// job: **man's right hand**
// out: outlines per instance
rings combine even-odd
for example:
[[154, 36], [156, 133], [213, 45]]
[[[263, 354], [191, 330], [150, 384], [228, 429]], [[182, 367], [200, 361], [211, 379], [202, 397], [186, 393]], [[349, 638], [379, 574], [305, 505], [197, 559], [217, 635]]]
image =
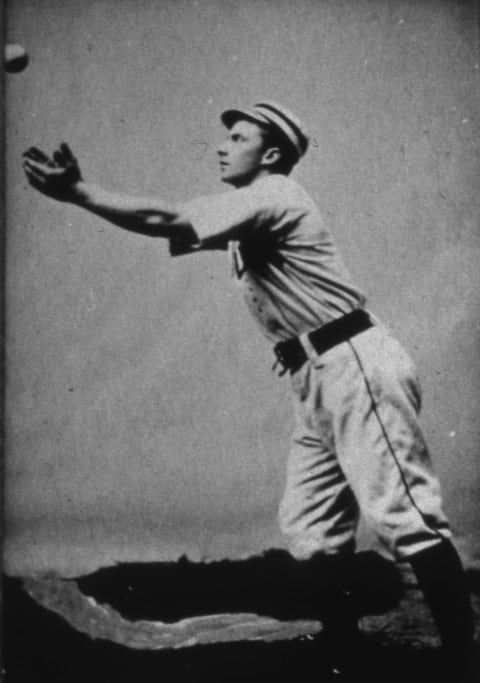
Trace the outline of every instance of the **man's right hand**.
[[23, 154], [23, 166], [28, 182], [36, 189], [47, 196], [57, 200], [74, 202], [77, 196], [78, 185], [82, 180], [81, 172], [77, 161], [66, 143], [62, 143], [57, 151], [53, 153], [53, 158], [49, 157], [36, 147], [32, 147]]

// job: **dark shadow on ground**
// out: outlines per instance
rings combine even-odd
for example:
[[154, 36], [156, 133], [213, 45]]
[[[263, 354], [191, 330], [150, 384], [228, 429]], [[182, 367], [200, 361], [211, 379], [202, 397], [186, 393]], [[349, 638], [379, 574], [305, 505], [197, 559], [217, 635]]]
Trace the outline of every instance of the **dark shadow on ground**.
[[100, 570], [76, 581], [82, 592], [95, 598], [97, 602], [110, 604], [123, 616], [129, 619], [160, 619], [169, 623], [194, 615], [218, 614], [224, 612], [251, 612], [281, 619], [304, 618], [319, 618], [335, 597], [337, 590], [348, 590], [355, 602], [359, 614], [380, 614], [398, 603], [402, 590], [400, 578], [395, 565], [373, 552], [364, 552], [343, 558], [319, 556], [300, 562], [284, 551], [272, 550], [263, 555], [246, 560], [193, 563], [184, 558], [177, 562], [152, 564], [126, 564]]

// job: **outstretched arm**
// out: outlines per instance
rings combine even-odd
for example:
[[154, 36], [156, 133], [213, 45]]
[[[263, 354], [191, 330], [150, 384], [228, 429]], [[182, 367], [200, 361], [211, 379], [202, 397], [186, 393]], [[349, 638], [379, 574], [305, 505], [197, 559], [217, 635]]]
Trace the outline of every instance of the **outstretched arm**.
[[84, 181], [77, 161], [66, 142], [62, 144], [51, 158], [35, 147], [30, 148], [23, 156], [23, 166], [29, 183], [41, 193], [58, 201], [69, 202], [85, 209], [124, 229], [153, 237], [180, 237], [186, 241], [195, 243], [197, 238], [189, 221], [175, 208], [158, 199], [150, 198], [144, 199], [105, 190], [101, 186]]

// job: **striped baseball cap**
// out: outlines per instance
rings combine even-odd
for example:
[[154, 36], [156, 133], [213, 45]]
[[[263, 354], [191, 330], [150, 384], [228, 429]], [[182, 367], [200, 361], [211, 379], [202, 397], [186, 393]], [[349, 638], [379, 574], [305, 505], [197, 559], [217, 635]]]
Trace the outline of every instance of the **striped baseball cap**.
[[291, 149], [295, 152], [297, 161], [304, 155], [308, 147], [309, 139], [303, 124], [293, 113], [283, 106], [271, 101], [264, 101], [254, 105], [252, 109], [230, 109], [223, 112], [220, 117], [223, 124], [229, 129], [239, 120], [246, 119], [267, 127], [276, 129], [288, 143]]

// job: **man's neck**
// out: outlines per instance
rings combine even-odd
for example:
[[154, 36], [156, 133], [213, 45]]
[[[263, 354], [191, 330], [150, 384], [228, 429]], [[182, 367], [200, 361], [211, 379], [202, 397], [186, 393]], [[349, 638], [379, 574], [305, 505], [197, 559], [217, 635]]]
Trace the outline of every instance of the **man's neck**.
[[259, 180], [275, 174], [276, 173], [264, 168], [260, 168], [255, 175], [243, 181], [239, 181], [239, 183], [231, 183], [237, 189], [250, 186]]

